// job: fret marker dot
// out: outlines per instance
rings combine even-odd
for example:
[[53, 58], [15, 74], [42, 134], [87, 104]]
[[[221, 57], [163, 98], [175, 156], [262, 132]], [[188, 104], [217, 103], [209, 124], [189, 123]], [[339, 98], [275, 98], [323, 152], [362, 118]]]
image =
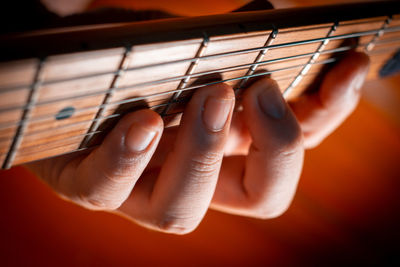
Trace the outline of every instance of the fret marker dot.
[[69, 118], [74, 114], [75, 110], [75, 108], [73, 107], [68, 107], [64, 108], [57, 113], [55, 117], [57, 121], [58, 120], [61, 120]]

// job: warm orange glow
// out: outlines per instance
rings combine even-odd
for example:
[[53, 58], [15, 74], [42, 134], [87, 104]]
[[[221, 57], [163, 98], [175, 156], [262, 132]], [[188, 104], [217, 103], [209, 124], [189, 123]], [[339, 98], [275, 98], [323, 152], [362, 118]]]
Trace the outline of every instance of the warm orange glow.
[[[316, 149], [307, 152], [303, 173], [295, 199], [287, 213], [277, 219], [265, 221], [233, 216], [211, 211], [195, 232], [186, 236], [172, 236], [149, 231], [113, 214], [89, 211], [60, 199], [46, 186], [22, 167], [0, 172], [0, 257], [2, 266], [36, 266], [177, 266], [209, 265], [218, 266], [323, 266], [330, 265], [345, 266], [349, 264], [386, 266], [392, 260], [400, 260], [392, 242], [398, 242], [400, 217], [399, 213], [400, 207], [399, 193], [400, 183], [400, 127], [393, 120], [364, 100], [356, 111], [343, 126]], [[239, 6], [247, 0], [192, 0], [192, 5], [181, 5], [181, 0], [140, 0], [129, 2], [121, 0], [97, 0], [93, 7], [103, 6], [110, 3], [121, 6], [139, 8], [156, 8], [162, 5], [169, 12], [188, 15], [226, 12]], [[399, 90], [400, 76], [385, 82]], [[400, 95], [391, 101], [400, 102]]]
[[121, 0], [96, 0], [92, 3], [91, 8], [104, 7], [110, 6], [142, 10], [149, 9], [162, 10], [172, 14], [187, 16], [206, 15], [217, 14], [229, 12], [240, 7], [247, 3], [251, 0], [219, 0], [215, 1], [211, 0], [191, 0], [189, 5], [187, 2], [189, 1], [179, 0], [171, 0], [167, 1], [163, 0], [154, 0], [150, 1], [146, 0], [137, 0], [133, 1]]

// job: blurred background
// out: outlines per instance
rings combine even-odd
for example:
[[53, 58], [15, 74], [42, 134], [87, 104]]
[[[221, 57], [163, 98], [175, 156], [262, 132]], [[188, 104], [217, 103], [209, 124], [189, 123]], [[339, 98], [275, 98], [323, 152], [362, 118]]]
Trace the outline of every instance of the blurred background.
[[[331, 136], [317, 148], [306, 152], [305, 165], [296, 196], [289, 210], [279, 218], [265, 221], [240, 217], [209, 211], [197, 230], [187, 236], [175, 236], [152, 232], [110, 213], [89, 211], [60, 199], [46, 186], [22, 167], [0, 172], [0, 266], [28, 265], [77, 266], [97, 266], [110, 265], [149, 266], [238, 265], [243, 266], [317, 266], [358, 265], [400, 266], [400, 214], [400, 74], [378, 81], [370, 81], [365, 84], [363, 99], [354, 114]], [[88, 9], [111, 5], [140, 9], [160, 9], [180, 15], [211, 14], [229, 12], [249, 1], [243, 0], [171, 0], [167, 1], [157, 0], [112, 0], [83, 1], [82, 5], [57, 11], [57, 6], [70, 4], [75, 1], [51, 1], [50, 9], [64, 15]], [[271, 1], [276, 8], [295, 6], [335, 3], [340, 2], [333, 0], [321, 2], [296, 0], [292, 1]]]

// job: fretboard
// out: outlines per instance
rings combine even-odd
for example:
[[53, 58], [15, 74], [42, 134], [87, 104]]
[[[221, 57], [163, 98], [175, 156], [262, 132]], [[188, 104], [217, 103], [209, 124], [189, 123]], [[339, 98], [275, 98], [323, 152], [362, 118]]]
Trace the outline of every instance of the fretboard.
[[[372, 62], [368, 78], [373, 79], [385, 73], [385, 65], [397, 52], [400, 47], [400, 5], [395, 3], [371, 4], [356, 14], [355, 5], [349, 5], [332, 8], [311, 8], [298, 10], [251, 12], [208, 17], [176, 19], [152, 22], [53, 30], [3, 37], [2, 53], [0, 67], [0, 162], [3, 168], [45, 158], [87, 149], [98, 145], [104, 136], [125, 113], [146, 107], [155, 110], [164, 118], [167, 127], [178, 124], [185, 105], [194, 91], [205, 86], [224, 82], [232, 86], [239, 97], [248, 79], [269, 74], [277, 81], [285, 98], [291, 100], [318, 84], [322, 73], [340, 59], [343, 54], [354, 49], [369, 53]], [[153, 33], [150, 38], [143, 28]], [[306, 20], [314, 11], [319, 13]], [[52, 40], [57, 47], [51, 47]], [[153, 35], [160, 30], [158, 37]], [[211, 27], [213, 21], [216, 28]]]

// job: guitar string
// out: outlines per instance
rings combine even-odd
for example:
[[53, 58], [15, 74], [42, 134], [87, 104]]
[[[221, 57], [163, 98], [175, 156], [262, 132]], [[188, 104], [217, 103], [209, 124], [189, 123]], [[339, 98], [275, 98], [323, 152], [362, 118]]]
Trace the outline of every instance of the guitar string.
[[[312, 53], [309, 53], [283, 58], [271, 60], [264, 61], [264, 62], [245, 64], [227, 68], [204, 72], [191, 76], [194, 77], [206, 74], [217, 73], [221, 73], [225, 71], [235, 69], [239, 69], [250, 66], [256, 64], [270, 64], [276, 62], [302, 57], [311, 56], [316, 52]], [[168, 92], [156, 93], [156, 94], [133, 98], [126, 100], [108, 103], [107, 106], [113, 106], [133, 102], [143, 100], [147, 100], [148, 98], [162, 95], [166, 95], [174, 93], [176, 91], [166, 91]], [[77, 99], [84, 97], [91, 96], [88, 94], [80, 95], [68, 98], [58, 99], [52, 100], [51, 102], [47, 102], [38, 104], [38, 106], [52, 103], [57, 101], [61, 101]], [[345, 51], [354, 47], [347, 46], [349, 47], [340, 47], [335, 49], [323, 51], [322, 53], [325, 54]], [[52, 114], [47, 114], [32, 118], [31, 119], [32, 122], [43, 120], [54, 117], [54, 113]], [[8, 128], [13, 126], [18, 125], [18, 123], [12, 122], [7, 122], [0, 124], [0, 129]], [[75, 111], [78, 112], [94, 109], [101, 107], [106, 107], [106, 105], [93, 106], [82, 108]], [[290, 68], [284, 68], [270, 71], [273, 72], [284, 71], [290, 69], [305, 66], [303, 65], [297, 65], [293, 66], [290, 66]], [[205, 84], [203, 85], [193, 86], [185, 89], [195, 89], [210, 84]], [[1, 110], [2, 112], [12, 110], [9, 108]], [[140, 87], [144, 86], [150, 83], [140, 84]], [[21, 109], [21, 107], [13, 107], [13, 109]], [[182, 76], [178, 77], [173, 78], [175, 79], [181, 79]], [[160, 83], [164, 80], [161, 80], [157, 83]], [[100, 94], [103, 95], [103, 92]], [[359, 45], [362, 46], [363, 44]]]
[[[117, 88], [117, 92], [118, 91], [135, 88], [136, 87], [150, 86], [152, 85], [165, 83], [183, 79], [186, 78], [193, 78], [205, 75], [224, 72], [236, 70], [254, 65], [258, 63], [250, 63], [246, 64], [240, 65], [208, 71], [197, 73], [190, 75], [185, 75], [169, 78], [153, 81], [146, 82], [134, 85], [126, 86]], [[71, 100], [88, 96], [92, 96], [101, 95], [107, 92], [104, 90], [96, 92], [88, 93], [80, 95], [76, 95], [71, 97], [58, 98], [39, 102], [38, 101], [37, 106], [46, 105], [55, 102], [60, 101]], [[315, 51], [311, 53], [309, 53], [280, 58], [264, 61], [260, 62], [260, 64], [270, 64], [281, 61], [310, 56], [315, 55]], [[14, 109], [23, 109], [25, 106], [15, 106], [11, 107], [0, 108], [0, 112], [5, 112], [10, 111]], [[328, 50], [324, 51], [323, 54], [338, 52], [342, 50], [346, 50], [346, 47], [340, 47], [336, 49]]]
[[[238, 69], [234, 67], [235, 68], [230, 68], [222, 69], [222, 71], [232, 70], [233, 69]], [[217, 71], [213, 71], [209, 72], [200, 73], [200, 75], [205, 75], [203, 74], [209, 73], [218, 72], [218, 69]], [[280, 60], [278, 59], [276, 60], [272, 60], [268, 62], [261, 62], [264, 63], [271, 63], [275, 61], [276, 62]], [[290, 58], [283, 58], [284, 60], [288, 59], [300, 57], [297, 55]], [[149, 83], [146, 83], [144, 84], [135, 85], [138, 86], [149, 85]], [[181, 79], [187, 76], [180, 76], [182, 77], [177, 77], [177, 79]], [[299, 55], [302, 56], [307, 56], [312, 54], [310, 53], [303, 55]], [[160, 80], [162, 81], [157, 81], [157, 83], [163, 82], [164, 81], [165, 83], [165, 80]], [[238, 67], [248, 66], [251, 64], [239, 66]], [[335, 52], [334, 50], [332, 51], [327, 51], [330, 52]], [[126, 86], [131, 88], [133, 86]], [[196, 77], [196, 75], [193, 75], [191, 76]], [[45, 102], [44, 104], [49, 104]], [[170, 81], [172, 80], [168, 80], [166, 81]], [[78, 97], [82, 97], [84, 96], [80, 96]], [[1, 111], [5, 111], [7, 110], [3, 110]], [[60, 101], [62, 100], [61, 98]], [[374, 32], [373, 30], [372, 32]], [[349, 37], [348, 35], [347, 37]], [[57, 101], [56, 99], [55, 101]]]
[[[341, 40], [369, 35], [373, 35], [379, 32], [380, 29], [373, 29], [375, 30], [364, 31], [346, 34], [303, 40], [292, 42], [259, 47], [240, 50], [233, 51], [198, 57], [177, 60], [146, 65], [129, 68], [126, 69], [126, 73], [127, 72], [149, 68], [159, 66], [173, 64], [190, 62], [194, 62], [198, 60], [207, 60], [226, 56], [230, 56], [256, 52], [266, 49], [275, 49], [282, 48], [299, 45], [309, 44], [318, 42], [322, 42], [326, 40]], [[58, 83], [88, 78], [95, 77], [108, 74], [112, 74], [116, 75], [117, 71], [111, 72], [104, 72], [92, 74], [69, 78], [59, 79], [44, 81], [43, 85]], [[17, 85], [19, 86], [1, 88], [0, 94], [8, 91], [13, 90], [26, 89], [27, 85]], [[400, 30], [400, 26], [393, 27], [385, 28], [385, 32], [391, 32]]]
[[[258, 75], [252, 75], [249, 77], [244, 77], [246, 76], [241, 77], [237, 77], [242, 79], [244, 78], [248, 78], [256, 76], [266, 75], [269, 73], [261, 73]], [[67, 152], [67, 153], [65, 154], [70, 153], [87, 149], [89, 147], [85, 147], [72, 151]], [[237, 80], [235, 79], [227, 79], [230, 80]], [[53, 149], [57, 149], [55, 148], [50, 148]], [[168, 116], [170, 115], [172, 114], [168, 114]], [[222, 80], [221, 82], [223, 82]]]
[[[251, 75], [250, 77], [265, 75], [270, 74], [266, 72], [263, 73], [260, 73], [260, 75]], [[242, 77], [238, 77], [231, 80], [233, 80], [246, 78], [250, 78], [248, 77], [244, 76]], [[88, 133], [89, 134], [96, 134], [102, 132], [100, 131], [97, 131]], [[72, 137], [70, 138], [76, 138], [76, 136]], [[172, 114], [168, 114], [169, 117]], [[103, 118], [98, 118], [101, 119], [105, 119]], [[58, 140], [54, 142], [60, 141]], [[325, 63], [326, 64], [329, 62]], [[219, 81], [222, 82], [224, 81]], [[113, 116], [116, 117], [118, 116]], [[152, 108], [154, 108], [153, 106]], [[85, 135], [87, 135], [86, 133]], [[52, 149], [54, 149], [53, 147]]]

